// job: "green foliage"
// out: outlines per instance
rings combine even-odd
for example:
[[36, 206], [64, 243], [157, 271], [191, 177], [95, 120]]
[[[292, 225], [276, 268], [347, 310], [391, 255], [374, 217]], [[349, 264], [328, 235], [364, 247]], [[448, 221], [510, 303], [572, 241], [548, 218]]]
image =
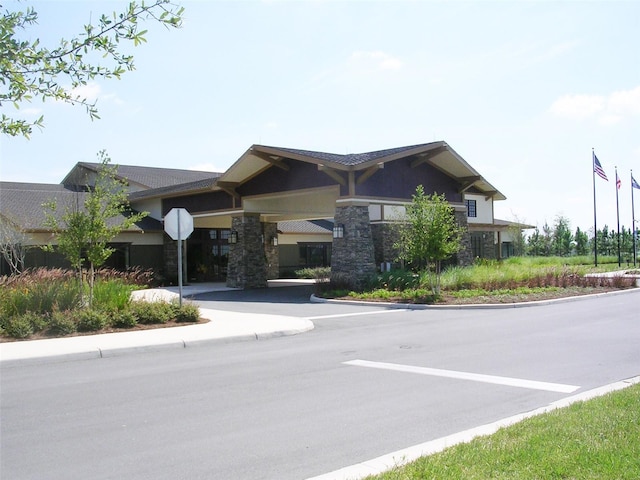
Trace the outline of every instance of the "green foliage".
[[410, 271], [404, 270], [394, 270], [389, 272], [385, 272], [378, 274], [374, 287], [382, 288], [393, 291], [401, 291], [412, 288], [415, 288], [420, 285], [420, 275]]
[[100, 330], [108, 326], [110, 322], [107, 313], [102, 311], [86, 308], [88, 309], [77, 310], [74, 314], [77, 326], [77, 330], [81, 332], [91, 332]]
[[295, 271], [296, 278], [321, 280], [329, 278], [331, 273], [331, 267], [319, 267], [309, 268], [311, 267], [300, 269]]
[[131, 301], [131, 293], [135, 287], [120, 279], [114, 279], [109, 281], [101, 280], [96, 281], [94, 285], [93, 302], [93, 308], [109, 311], [121, 311], [127, 308]]
[[[125, 12], [99, 16], [97, 24], [87, 24], [79, 35], [70, 39], [61, 39], [57, 47], [49, 48], [42, 46], [39, 39], [27, 34], [21, 39], [22, 32], [38, 22], [38, 15], [32, 7], [23, 11], [6, 11], [0, 19], [0, 76], [3, 86], [0, 92], [0, 104], [13, 104], [17, 110], [23, 104], [37, 98], [54, 100], [85, 107], [91, 120], [99, 118], [95, 104], [73, 92], [74, 89], [95, 79], [120, 78], [124, 73], [135, 69], [133, 56], [125, 54], [122, 47], [127, 40], [135, 46], [145, 43], [147, 30], [140, 30], [140, 20], [152, 19], [168, 27], [180, 27], [184, 9], [173, 5], [167, 0], [157, 0], [150, 4], [131, 2]], [[43, 127], [43, 116], [33, 122], [11, 117], [4, 113], [0, 119], [0, 132], [7, 135], [29, 137], [34, 126]], [[91, 63], [93, 59], [101, 57], [101, 62]], [[71, 89], [64, 88], [65, 84], [71, 84]]]
[[184, 323], [194, 323], [199, 320], [200, 316], [199, 308], [195, 304], [189, 303], [185, 303], [180, 307], [175, 310], [175, 317], [177, 322]]
[[32, 322], [32, 313], [26, 313], [3, 319], [2, 327], [5, 332], [5, 334], [11, 337], [19, 339], [23, 339], [27, 338], [33, 334], [34, 330]]
[[[148, 212], [132, 212], [129, 208], [125, 183], [116, 177], [117, 167], [109, 165], [110, 157], [102, 150], [98, 155], [100, 163], [95, 183], [86, 194], [81, 206], [77, 204], [67, 207], [60, 216], [56, 215], [58, 206], [55, 200], [44, 205], [47, 210], [45, 225], [51, 228], [58, 242], [58, 248], [82, 277], [83, 264], [89, 263], [89, 290], [88, 305], [93, 306], [95, 270], [104, 264], [114, 250], [107, 245], [119, 234], [147, 216]], [[48, 245], [45, 249], [52, 250], [54, 246]]]
[[131, 310], [138, 320], [138, 323], [143, 324], [162, 324], [167, 322], [175, 317], [175, 311], [172, 303], [159, 302], [133, 301], [130, 306]]
[[53, 336], [64, 336], [77, 332], [77, 327], [75, 319], [72, 311], [62, 311], [54, 310], [50, 317], [48, 329], [48, 333]]
[[453, 209], [446, 200], [445, 195], [425, 195], [423, 186], [419, 184], [410, 205], [406, 206], [406, 221], [399, 229], [399, 241], [394, 244], [394, 248], [399, 252], [399, 259], [410, 263], [419, 269], [426, 267], [428, 272], [434, 272], [430, 278], [431, 287], [433, 294], [439, 295], [441, 267], [442, 262], [456, 254], [461, 248], [461, 240], [464, 229], [457, 225]]
[[80, 292], [79, 287], [71, 272], [59, 269], [42, 269], [28, 270], [19, 275], [0, 278], [0, 314], [7, 316], [19, 315], [30, 311], [36, 313], [44, 314], [56, 309], [64, 310], [74, 308], [80, 303]]
[[119, 311], [111, 312], [110, 316], [111, 318], [111, 325], [116, 328], [131, 328], [135, 327], [138, 323], [136, 316], [132, 311], [128, 310], [123, 310]]

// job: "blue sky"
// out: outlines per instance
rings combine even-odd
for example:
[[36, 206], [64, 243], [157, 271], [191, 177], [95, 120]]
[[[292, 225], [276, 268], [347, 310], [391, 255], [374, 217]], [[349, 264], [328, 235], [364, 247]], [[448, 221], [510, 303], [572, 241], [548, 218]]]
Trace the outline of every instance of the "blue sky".
[[[621, 224], [631, 226], [630, 168], [640, 180], [640, 2], [512, 2], [316, 1], [185, 1], [184, 28], [170, 31], [148, 22], [148, 44], [132, 49], [137, 69], [120, 79], [96, 82], [87, 87], [86, 95], [97, 98], [101, 120], [91, 121], [83, 109], [49, 101], [24, 104], [19, 112], [4, 104], [2, 108], [29, 119], [44, 112], [46, 127], [28, 139], [0, 137], [1, 179], [7, 181], [58, 183], [77, 161], [95, 161], [98, 150], [106, 149], [116, 164], [224, 171], [254, 143], [337, 153], [355, 153], [444, 140], [508, 198], [496, 204], [495, 217], [542, 226], [560, 214], [585, 231], [593, 227], [592, 147], [600, 160], [610, 182], [596, 178], [598, 227], [616, 225], [615, 165], [623, 182], [619, 197]], [[3, 7], [11, 9], [32, 5], [40, 14], [39, 25], [23, 33], [53, 47], [59, 38], [75, 36], [91, 18], [124, 9], [128, 2], [56, 1], [19, 3], [9, 0]], [[635, 190], [637, 215], [640, 219], [640, 190]]]

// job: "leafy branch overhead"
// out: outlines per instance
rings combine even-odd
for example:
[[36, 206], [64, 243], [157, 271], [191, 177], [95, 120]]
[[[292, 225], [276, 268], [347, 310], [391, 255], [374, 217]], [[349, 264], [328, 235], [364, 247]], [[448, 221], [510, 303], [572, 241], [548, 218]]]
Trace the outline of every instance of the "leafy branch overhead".
[[[137, 46], [146, 42], [147, 30], [140, 29], [140, 21], [154, 20], [169, 28], [181, 27], [184, 9], [165, 0], [156, 0], [151, 4], [131, 2], [125, 12], [101, 16], [95, 25], [91, 23], [84, 26], [84, 31], [70, 40], [62, 39], [56, 48], [50, 49], [40, 45], [39, 39], [23, 40], [19, 37], [27, 28], [37, 23], [39, 14], [31, 7], [23, 11], [5, 11], [0, 20], [0, 108], [11, 103], [17, 110], [23, 104], [36, 98], [51, 99], [85, 107], [91, 120], [99, 118], [95, 102], [74, 93], [74, 89], [95, 79], [120, 78], [124, 73], [135, 69], [133, 56], [125, 53], [121, 42], [128, 41]], [[34, 126], [41, 127], [45, 124], [42, 116], [33, 122], [2, 113], [0, 124], [1, 132], [6, 135], [29, 137]], [[91, 57], [97, 53], [102, 58], [100, 63], [93, 62]]]

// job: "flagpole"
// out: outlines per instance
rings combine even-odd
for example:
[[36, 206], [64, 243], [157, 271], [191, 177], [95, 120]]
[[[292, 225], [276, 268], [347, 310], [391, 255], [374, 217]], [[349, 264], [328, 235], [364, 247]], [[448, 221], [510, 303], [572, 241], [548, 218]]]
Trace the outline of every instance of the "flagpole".
[[634, 181], [632, 173], [632, 169], [630, 172], [631, 178], [631, 188], [632, 210], [632, 224], [631, 231], [632, 229], [633, 249], [633, 254], [634, 268], [637, 263], [636, 238], [635, 216], [634, 207]]
[[594, 216], [594, 250], [595, 258], [594, 256], [595, 263], [595, 267], [599, 266], [598, 265], [598, 249], [597, 228], [596, 205], [596, 199], [595, 176], [595, 155], [593, 147], [592, 150], [592, 169], [593, 191], [593, 196], [594, 210], [593, 208]]
[[619, 194], [618, 194], [620, 182], [617, 171], [617, 166], [615, 166], [616, 184], [616, 198], [617, 220], [617, 242], [618, 262], [618, 266], [621, 267], [621, 253], [620, 232], [619, 206]]

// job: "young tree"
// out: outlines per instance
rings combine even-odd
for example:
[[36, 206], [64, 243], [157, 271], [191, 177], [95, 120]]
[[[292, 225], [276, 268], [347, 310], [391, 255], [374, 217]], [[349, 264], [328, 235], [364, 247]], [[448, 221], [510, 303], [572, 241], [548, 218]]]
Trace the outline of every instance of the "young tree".
[[587, 233], [583, 231], [578, 227], [577, 228], [574, 236], [576, 245], [576, 251], [577, 255], [589, 255], [589, 239]]
[[[82, 277], [84, 264], [88, 265], [89, 298], [87, 303], [92, 306], [95, 269], [103, 265], [115, 250], [107, 245], [121, 232], [147, 216], [149, 212], [132, 212], [127, 201], [126, 184], [116, 177], [117, 166], [109, 166], [110, 159], [104, 150], [97, 153], [101, 163], [94, 185], [88, 187], [88, 192], [84, 194], [84, 200], [73, 206], [68, 206], [60, 216], [55, 215], [58, 205], [55, 201], [44, 205], [48, 211], [45, 225], [51, 227], [58, 241], [58, 248]], [[47, 249], [52, 250], [52, 246], [48, 244]]]
[[[140, 20], [153, 19], [168, 27], [181, 27], [183, 8], [172, 4], [167, 0], [156, 0], [150, 4], [131, 2], [125, 12], [100, 16], [97, 25], [87, 24], [81, 34], [68, 40], [62, 39], [57, 47], [52, 49], [41, 46], [39, 39], [21, 39], [19, 34], [28, 27], [37, 23], [38, 15], [32, 7], [23, 11], [5, 11], [0, 20], [0, 105], [12, 103], [16, 107], [35, 98], [52, 99], [85, 107], [91, 119], [99, 118], [95, 103], [72, 93], [72, 89], [98, 78], [118, 78], [127, 71], [134, 70], [134, 58], [123, 51], [124, 41], [130, 41], [136, 46], [146, 41], [147, 30], [140, 30]], [[0, 132], [7, 135], [29, 137], [34, 126], [43, 127], [43, 116], [33, 122], [11, 117], [3, 113], [0, 119]], [[90, 63], [96, 54], [104, 59], [100, 63]], [[70, 87], [63, 87], [67, 82]]]
[[554, 224], [552, 236], [552, 253], [556, 255], [565, 256], [570, 255], [572, 248], [573, 236], [570, 230], [570, 223], [568, 219], [562, 216], [557, 216]]
[[27, 235], [19, 226], [4, 217], [0, 216], [0, 256], [5, 260], [8, 265], [12, 275], [19, 274], [23, 271], [26, 249]]
[[542, 255], [544, 249], [544, 245], [543, 238], [538, 227], [536, 226], [533, 234], [529, 236], [527, 244], [527, 249], [528, 255], [534, 256], [538, 256]]
[[426, 267], [429, 277], [433, 294], [440, 295], [441, 263], [461, 250], [461, 240], [464, 229], [456, 224], [453, 209], [446, 200], [444, 195], [425, 195], [423, 186], [419, 184], [412, 198], [412, 203], [406, 206], [406, 215], [405, 222], [399, 230], [399, 240], [394, 246], [399, 252], [399, 259], [407, 261], [420, 268]]

